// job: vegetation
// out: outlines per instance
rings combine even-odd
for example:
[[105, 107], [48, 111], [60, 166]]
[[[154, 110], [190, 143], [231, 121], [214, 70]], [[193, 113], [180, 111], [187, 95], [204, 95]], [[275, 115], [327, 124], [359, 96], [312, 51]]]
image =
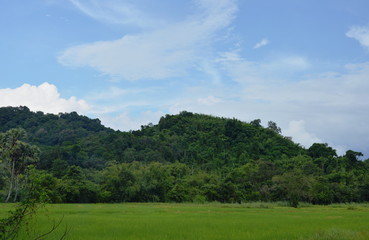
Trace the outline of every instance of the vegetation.
[[[65, 215], [63, 222], [72, 227], [68, 239], [111, 240], [116, 239], [139, 240], [137, 239], [186, 240], [199, 239], [224, 240], [243, 239], [266, 240], [363, 240], [369, 239], [369, 206], [355, 206], [355, 210], [348, 210], [349, 205], [344, 204], [333, 206], [309, 206], [296, 209], [285, 207], [285, 203], [268, 203], [268, 208], [261, 203], [232, 204], [223, 204], [215, 203], [201, 204], [145, 203], [110, 204], [56, 204], [50, 205], [47, 212], [40, 211], [37, 217], [30, 227], [46, 232], [50, 217], [58, 219]], [[2, 211], [4, 205], [0, 205], [0, 216]], [[61, 234], [62, 228], [54, 234]]]
[[[40, 208], [42, 208], [44, 203], [46, 202], [45, 197], [47, 197], [44, 192], [37, 176], [37, 172], [34, 168], [29, 167], [26, 172], [28, 178], [28, 183], [25, 190], [26, 193], [24, 198], [14, 208], [5, 213], [0, 214], [5, 217], [0, 218], [0, 239], [5, 240], [21, 239], [25, 239], [29, 240], [32, 239], [36, 240], [41, 239], [45, 239], [53, 234], [56, 229], [58, 229], [62, 221], [62, 219], [56, 223], [51, 226], [48, 224], [44, 225], [51, 227], [43, 232], [39, 232], [36, 228], [32, 230], [32, 234], [30, 234], [32, 226], [30, 226], [34, 219], [33, 219]], [[59, 238], [57, 238], [61, 240], [65, 238], [68, 232], [68, 228], [66, 228]]]
[[8, 131], [4, 134], [0, 134], [0, 155], [4, 162], [4, 168], [8, 171], [9, 175], [9, 187], [7, 195], [5, 202], [8, 202], [13, 193], [14, 196], [13, 201], [16, 202], [19, 190], [19, 181], [20, 177], [27, 167], [29, 165], [36, 162], [38, 158], [39, 149], [36, 147], [26, 143], [22, 141], [26, 134], [23, 129], [17, 128], [19, 129], [12, 129]]
[[[0, 218], [0, 239], [9, 240], [18, 239], [20, 231], [29, 230], [28, 225], [39, 208], [47, 201], [48, 197], [47, 192], [45, 192], [38, 176], [39, 171], [36, 170], [32, 164], [38, 160], [37, 155], [39, 152], [38, 148], [22, 141], [25, 136], [25, 131], [22, 129], [12, 129], [0, 135], [0, 154], [4, 169], [7, 170], [9, 182], [8, 183], [9, 187], [6, 196], [5, 202], [9, 201], [11, 196], [14, 194], [13, 202], [17, 201], [18, 194], [21, 189], [22, 193], [22, 197], [20, 202], [16, 205], [14, 209], [8, 212], [6, 216]], [[55, 231], [59, 226], [61, 222], [54, 224], [47, 232], [39, 233], [32, 238], [28, 233], [26, 239], [43, 239]], [[64, 239], [66, 235], [67, 231], [65, 231], [60, 239]]]
[[[187, 112], [162, 117], [157, 125], [149, 124], [136, 131], [124, 132], [117, 131], [104, 127], [98, 119], [93, 120], [75, 113], [64, 113], [57, 115], [31, 112], [27, 107], [9, 108], [0, 108], [1, 149], [15, 154], [1, 155], [0, 198], [19, 201], [25, 197], [19, 187], [26, 182], [23, 172], [27, 165], [34, 164], [37, 168], [39, 180], [50, 202], [59, 203], [136, 202], [203, 202], [242, 203], [252, 201], [288, 201], [291, 206], [297, 207], [300, 201], [315, 204], [325, 204], [369, 201], [369, 161], [360, 161], [361, 153], [349, 149], [344, 156], [337, 156], [336, 151], [326, 144], [316, 143], [306, 149], [293, 142], [291, 138], [282, 136], [281, 131], [275, 122], [269, 121], [266, 128], [262, 127], [259, 118], [248, 123], [233, 119], [228, 119]], [[20, 138], [15, 148], [9, 148], [10, 139], [14, 134]], [[21, 149], [22, 154], [17, 154], [17, 149]]]

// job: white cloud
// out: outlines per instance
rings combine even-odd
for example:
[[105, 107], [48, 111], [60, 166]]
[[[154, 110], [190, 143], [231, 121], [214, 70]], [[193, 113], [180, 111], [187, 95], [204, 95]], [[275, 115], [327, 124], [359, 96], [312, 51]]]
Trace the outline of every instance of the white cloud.
[[162, 21], [151, 18], [144, 13], [135, 6], [126, 2], [115, 0], [69, 0], [72, 4], [85, 14], [88, 16], [97, 20], [112, 24], [123, 24], [134, 25], [145, 28], [157, 26], [158, 24], [162, 24]]
[[184, 21], [175, 23], [143, 33], [134, 35], [126, 35], [118, 40], [110, 41], [104, 41], [80, 45], [65, 50], [59, 57], [59, 62], [67, 66], [72, 66], [81, 67], [86, 66], [91, 67], [111, 76], [118, 77], [129, 80], [152, 79], [163, 79], [171, 77], [185, 76], [188, 70], [202, 64], [206, 55], [210, 55], [207, 51], [210, 45], [214, 42], [215, 35], [230, 24], [234, 18], [237, 7], [234, 0], [223, 0], [219, 1], [211, 0], [196, 0], [203, 12], [190, 17]]
[[124, 130], [122, 131], [139, 130], [142, 125], [146, 125], [150, 123], [157, 124], [160, 118], [161, 117], [165, 115], [165, 113], [160, 111], [155, 112], [151, 111], [146, 111], [141, 113], [137, 116], [133, 116], [127, 112], [123, 112], [117, 116], [103, 115], [102, 114], [99, 118], [103, 124], [112, 128], [115, 129]]
[[199, 104], [205, 105], [208, 106], [214, 105], [218, 103], [222, 102], [222, 99], [212, 96], [209, 96], [205, 98], [200, 98], [197, 100]]
[[369, 50], [369, 26], [353, 26], [355, 27], [351, 27], [349, 31], [346, 34], [346, 36], [354, 39], [358, 41], [361, 45]]
[[52, 113], [56, 114], [62, 112], [66, 112], [77, 111], [80, 113], [86, 113], [90, 108], [89, 104], [83, 100], [79, 100], [75, 97], [71, 97], [68, 99], [61, 98], [56, 86], [48, 83], [44, 83], [38, 86], [34, 86], [27, 84], [23, 84], [21, 87], [13, 89], [0, 89], [0, 107], [13, 106], [25, 106], [29, 107], [32, 111], [42, 111], [48, 113]]
[[268, 39], [265, 38], [263, 39], [259, 42], [255, 44], [254, 49], [255, 49], [268, 45], [270, 43]]
[[304, 120], [300, 120], [298, 121], [294, 120], [289, 122], [288, 127], [287, 129], [283, 131], [283, 134], [287, 136], [291, 136], [294, 142], [299, 143], [303, 146], [307, 148], [311, 146], [314, 143], [321, 143], [322, 141], [318, 138], [307, 132], [305, 125], [305, 121]]
[[[83, 100], [79, 100], [75, 97], [71, 97], [67, 99], [61, 97], [56, 86], [48, 83], [44, 83], [38, 86], [34, 86], [29, 84], [23, 84], [21, 87], [13, 89], [0, 89], [0, 107], [15, 106], [27, 106], [32, 111], [39, 111], [56, 114], [60, 113], [76, 111], [80, 114], [84, 114], [90, 116], [99, 117], [103, 124], [109, 127], [126, 131], [139, 129], [141, 125], [145, 125], [150, 122], [157, 123], [160, 118], [164, 113], [159, 111], [157, 112], [148, 111], [140, 113], [136, 116], [132, 116], [128, 112], [124, 112], [127, 108], [147, 106], [147, 102], [137, 102], [132, 101], [117, 105], [102, 106], [98, 104], [92, 105]], [[118, 88], [110, 88], [109, 93], [116, 97], [126, 93], [126, 91]], [[108, 97], [115, 97], [113, 96], [108, 96], [108, 92], [103, 92], [99, 95], [97, 100], [112, 100]], [[113, 114], [118, 112], [120, 113], [117, 117]]]

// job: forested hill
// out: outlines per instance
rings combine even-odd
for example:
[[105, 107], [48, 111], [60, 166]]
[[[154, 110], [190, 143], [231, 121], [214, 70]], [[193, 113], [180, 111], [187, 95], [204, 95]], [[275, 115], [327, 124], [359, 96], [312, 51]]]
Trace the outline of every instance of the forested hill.
[[[157, 125], [150, 124], [142, 126], [140, 130], [127, 132], [115, 131], [102, 125], [98, 119], [90, 119], [73, 112], [56, 115], [30, 111], [27, 107], [0, 107], [0, 133], [15, 128], [23, 128], [28, 133], [25, 141], [40, 148], [41, 153], [36, 164], [40, 176], [53, 202], [118, 202], [133, 201], [137, 202], [154, 201], [208, 201], [235, 202], [263, 200], [268, 201], [289, 200], [292, 204], [302, 200], [314, 203], [349, 202], [369, 201], [369, 161], [359, 161], [361, 153], [350, 150], [343, 156], [337, 156], [336, 151], [326, 144], [316, 143], [306, 149], [293, 142], [290, 138], [282, 136], [276, 123], [269, 121], [267, 127], [262, 127], [259, 118], [248, 123], [237, 120], [187, 112], [163, 116]], [[7, 187], [8, 171], [0, 171], [0, 198]], [[6, 167], [5, 162], [0, 160], [0, 167]]]
[[0, 132], [6, 131], [12, 128], [16, 128], [20, 127], [26, 130], [30, 137], [30, 141], [43, 145], [50, 145], [50, 146], [62, 144], [67, 141], [75, 141], [96, 133], [104, 131], [111, 131], [113, 130], [104, 127], [98, 119], [90, 119], [87, 117], [78, 115], [76, 112], [68, 113], [61, 113], [57, 115], [51, 114], [45, 114], [42, 112], [31, 112], [27, 107], [21, 106], [23, 107], [4, 107], [0, 108]]
[[275, 161], [283, 158], [306, 154], [306, 150], [279, 134], [280, 130], [274, 122], [269, 122], [269, 128], [263, 128], [260, 124], [260, 120], [255, 120], [250, 123], [245, 123], [235, 119], [228, 119], [187, 112], [183, 112], [178, 115], [167, 115], [161, 118], [158, 125], [147, 124], [137, 131], [125, 132], [115, 131], [103, 126], [97, 118], [93, 120], [79, 115], [75, 112], [69, 113], [62, 113], [58, 115], [31, 112], [27, 107], [6, 107], [0, 109], [0, 132], [4, 132], [12, 128], [20, 127], [26, 130], [28, 137], [28, 141], [39, 146], [42, 150], [42, 155], [40, 167], [46, 169], [51, 168], [53, 163], [56, 159], [70, 165], [85, 167], [102, 168], [106, 162], [112, 161], [123, 162], [131, 162], [135, 161], [144, 162], [179, 162], [204, 169], [216, 169], [227, 166], [240, 166], [251, 160], [261, 159]]

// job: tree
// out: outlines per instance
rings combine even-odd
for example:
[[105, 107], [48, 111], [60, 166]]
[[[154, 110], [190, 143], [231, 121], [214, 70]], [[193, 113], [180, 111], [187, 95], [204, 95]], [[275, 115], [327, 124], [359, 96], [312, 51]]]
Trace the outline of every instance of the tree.
[[281, 128], [277, 126], [277, 125], [276, 123], [272, 121], [268, 121], [268, 129], [269, 129], [276, 133], [280, 134], [281, 132]]
[[321, 157], [326, 158], [337, 157], [336, 150], [332, 149], [334, 148], [329, 147], [327, 143], [313, 143], [308, 150], [308, 154], [313, 158], [319, 158]]
[[250, 124], [255, 127], [261, 127], [261, 120], [260, 119], [256, 119], [252, 121], [251, 120]]
[[350, 165], [355, 165], [358, 160], [360, 156], [362, 156], [364, 155], [360, 152], [356, 152], [351, 150], [347, 150], [349, 151], [346, 151], [346, 155], [345, 156], [347, 159]]
[[99, 195], [98, 197], [99, 190], [98, 185], [88, 180], [85, 175], [81, 167], [77, 166], [68, 167], [66, 175], [62, 179], [59, 189], [60, 192], [64, 201], [68, 203], [94, 203], [98, 201]]
[[[16, 205], [14, 210], [8, 212], [8, 216], [4, 218], [0, 218], [0, 240], [12, 240], [16, 239], [20, 231], [25, 228], [29, 227], [30, 220], [36, 215], [38, 209], [46, 203], [48, 198], [49, 198], [42, 185], [42, 181], [39, 176], [39, 172], [31, 165], [26, 171], [27, 179], [28, 179], [27, 184], [25, 187], [25, 195], [21, 202]], [[40, 233], [35, 231], [34, 235], [27, 231], [27, 239], [32, 239], [36, 240], [41, 239], [46, 239], [46, 237], [51, 235], [58, 228], [59, 228], [62, 222], [62, 218], [58, 222], [54, 222], [50, 229], [46, 232]], [[59, 239], [61, 240], [65, 238], [69, 230], [67, 227]]]
[[297, 208], [299, 201], [305, 201], [310, 200], [310, 193], [313, 182], [313, 179], [309, 176], [305, 175], [300, 169], [294, 169], [281, 175], [275, 176], [272, 179], [275, 185], [275, 187], [281, 191], [282, 196], [285, 196], [289, 202], [291, 206]]
[[[106, 168], [103, 172], [103, 188], [105, 191], [106, 197], [109, 201], [118, 202], [125, 202], [132, 201], [135, 197], [140, 189], [137, 183], [137, 176], [133, 168], [134, 168], [137, 163], [136, 162], [132, 164], [123, 163], [119, 164], [112, 164]], [[140, 167], [138, 164], [137, 168], [140, 169]]]
[[34, 163], [38, 161], [38, 157], [40, 150], [35, 146], [29, 144], [22, 141], [25, 138], [26, 134], [25, 130], [20, 128], [16, 128], [0, 134], [0, 158], [4, 161], [5, 167], [8, 171], [9, 177], [9, 186], [7, 196], [5, 202], [9, 201], [14, 192], [13, 202], [17, 200], [19, 188], [19, 180], [20, 176], [25, 170], [27, 166]]

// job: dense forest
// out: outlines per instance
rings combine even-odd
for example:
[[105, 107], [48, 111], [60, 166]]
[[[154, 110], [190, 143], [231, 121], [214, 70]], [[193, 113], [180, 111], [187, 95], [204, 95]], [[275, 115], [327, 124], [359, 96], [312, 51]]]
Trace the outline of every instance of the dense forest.
[[318, 204], [327, 204], [339, 202], [360, 202], [369, 201], [369, 160], [361, 160], [362, 153], [349, 150], [342, 156], [338, 156], [335, 149], [323, 143], [315, 143], [307, 149], [293, 142], [291, 138], [283, 136], [280, 129], [275, 122], [269, 120], [267, 127], [263, 127], [259, 118], [248, 123], [233, 119], [223, 118], [183, 111], [177, 115], [167, 115], [162, 117], [157, 125], [149, 124], [136, 131], [123, 132], [104, 127], [98, 119], [90, 119], [75, 112], [56, 115], [30, 111], [27, 107], [6, 107], [0, 109], [0, 199], [17, 201], [22, 198], [22, 185], [27, 181], [26, 170], [30, 165], [34, 165], [49, 202], [83, 203], [100, 202], [204, 202], [208, 201], [231, 202], [260, 201], [287, 201], [293, 204], [302, 201]]

